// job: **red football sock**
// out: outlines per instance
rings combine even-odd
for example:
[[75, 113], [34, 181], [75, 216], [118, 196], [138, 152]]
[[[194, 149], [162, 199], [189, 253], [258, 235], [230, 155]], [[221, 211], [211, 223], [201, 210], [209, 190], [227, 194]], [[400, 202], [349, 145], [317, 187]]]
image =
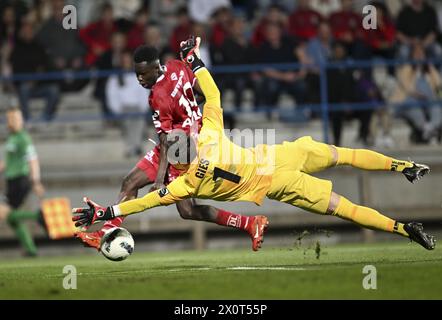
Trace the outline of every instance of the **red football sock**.
[[219, 225], [228, 226], [244, 230], [247, 230], [247, 227], [253, 222], [254, 218], [253, 216], [245, 216], [226, 211], [219, 209], [217, 213], [216, 222]]
[[106, 221], [101, 229], [101, 231], [105, 231], [112, 228], [117, 227], [119, 227], [122, 223], [124, 221], [124, 217], [120, 216], [121, 217], [117, 217], [111, 220]]

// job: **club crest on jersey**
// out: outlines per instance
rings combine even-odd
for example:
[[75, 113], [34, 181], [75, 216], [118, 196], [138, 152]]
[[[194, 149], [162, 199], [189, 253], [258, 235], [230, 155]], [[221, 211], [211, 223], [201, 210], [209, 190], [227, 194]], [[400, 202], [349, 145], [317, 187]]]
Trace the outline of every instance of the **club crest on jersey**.
[[178, 78], [175, 72], [171, 74], [171, 80], [176, 81]]
[[158, 193], [160, 197], [163, 197], [169, 193], [169, 190], [167, 188], [163, 188], [159, 190], [158, 189]]

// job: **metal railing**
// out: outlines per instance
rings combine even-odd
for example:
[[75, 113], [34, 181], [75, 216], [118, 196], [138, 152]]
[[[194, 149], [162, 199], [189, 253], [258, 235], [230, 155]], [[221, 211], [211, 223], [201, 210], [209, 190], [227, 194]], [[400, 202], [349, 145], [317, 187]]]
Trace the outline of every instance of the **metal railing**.
[[[319, 65], [311, 66], [295, 63], [261, 64], [212, 66], [211, 71], [214, 74], [232, 74], [256, 72], [260, 72], [267, 69], [273, 69], [282, 71], [297, 70], [314, 67], [319, 73], [319, 104], [310, 104], [298, 105], [299, 108], [307, 108], [313, 111], [318, 111], [321, 115], [323, 134], [323, 141], [329, 143], [329, 115], [330, 111], [348, 110], [361, 110], [374, 109], [386, 104], [385, 102], [359, 102], [337, 103], [330, 103], [328, 97], [328, 84], [327, 71], [331, 69], [343, 68], [346, 69], [366, 69], [378, 67], [393, 67], [406, 64], [433, 63], [431, 64], [442, 65], [442, 59], [428, 59], [424, 61], [375, 59], [371, 60], [349, 60], [337, 62], [327, 62]], [[75, 71], [66, 70], [68, 71], [41, 73], [15, 74], [11, 76], [0, 76], [0, 83], [5, 82], [65, 80], [95, 79], [104, 78], [114, 75], [119, 75], [127, 72], [119, 70], [95, 70]], [[441, 99], [423, 101], [418, 103], [388, 103], [388, 105], [405, 107], [428, 106], [436, 104], [442, 105]], [[53, 121], [67, 122], [95, 120], [89, 116], [79, 117], [58, 118]], [[259, 111], [268, 111], [273, 110], [273, 106], [257, 106]], [[116, 119], [127, 117], [126, 115], [117, 115], [109, 118]]]

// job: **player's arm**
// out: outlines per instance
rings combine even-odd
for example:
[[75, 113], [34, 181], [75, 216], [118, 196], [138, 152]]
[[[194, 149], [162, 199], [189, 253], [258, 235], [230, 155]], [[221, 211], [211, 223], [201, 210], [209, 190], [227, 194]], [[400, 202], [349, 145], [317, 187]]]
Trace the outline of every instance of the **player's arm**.
[[151, 191], [155, 190], [164, 188], [164, 182], [166, 177], [169, 161], [168, 163], [167, 155], [168, 147], [167, 138], [167, 134], [163, 132], [159, 132], [160, 148], [159, 161], [157, 175], [154, 184], [151, 188]]
[[169, 163], [167, 158], [168, 146], [167, 138], [168, 134], [173, 128], [173, 115], [171, 106], [173, 103], [169, 94], [164, 93], [164, 91], [156, 91], [154, 97], [150, 101], [151, 106], [155, 111], [152, 116], [154, 125], [158, 134], [160, 147], [158, 168], [156, 177], [153, 185], [150, 190], [153, 191], [164, 187], [165, 179], [168, 173], [168, 167]]
[[159, 206], [166, 206], [191, 197], [192, 189], [189, 184], [186, 183], [186, 179], [185, 175], [177, 178], [165, 188], [153, 191], [141, 198], [128, 201], [115, 205], [106, 207], [102, 207], [86, 197], [83, 200], [90, 208], [73, 208], [73, 217], [72, 219], [77, 227], [82, 226], [86, 227], [90, 225], [101, 221], [110, 220], [119, 216], [125, 216], [147, 210]]
[[41, 198], [45, 192], [44, 188], [41, 182], [41, 178], [40, 165], [37, 153], [30, 137], [26, 136], [24, 143], [25, 152], [29, 167], [30, 173], [30, 181], [31, 179], [33, 189], [36, 195]]
[[39, 198], [43, 197], [45, 190], [41, 182], [40, 173], [40, 166], [38, 158], [37, 157], [29, 161], [30, 171], [30, 176], [34, 192]]
[[177, 178], [166, 187], [149, 193], [143, 197], [122, 203], [113, 207], [113, 209], [115, 216], [124, 216], [140, 212], [159, 206], [166, 206], [188, 198], [191, 196], [191, 189], [186, 182], [186, 178], [184, 175]]
[[184, 62], [188, 64], [195, 75], [198, 81], [199, 86], [206, 100], [203, 112], [203, 126], [206, 122], [210, 122], [215, 126], [223, 130], [223, 120], [221, 104], [221, 94], [216, 84], [209, 71], [205, 67], [204, 63], [200, 60], [199, 47], [201, 39], [198, 36], [195, 40], [192, 36], [190, 39], [181, 44], [180, 54]]

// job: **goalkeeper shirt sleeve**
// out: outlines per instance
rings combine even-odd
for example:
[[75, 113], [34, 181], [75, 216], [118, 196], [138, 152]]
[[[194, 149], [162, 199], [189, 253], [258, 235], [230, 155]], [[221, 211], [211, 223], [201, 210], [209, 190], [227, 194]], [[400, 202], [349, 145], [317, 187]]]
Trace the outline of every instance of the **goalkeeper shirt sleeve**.
[[205, 96], [206, 102], [204, 105], [203, 114], [203, 126], [210, 124], [211, 127], [220, 130], [224, 129], [223, 121], [223, 117], [221, 105], [221, 97], [220, 92], [216, 84], [208, 70], [204, 67], [205, 68], [198, 69], [195, 74], [204, 96]]
[[192, 188], [186, 181], [185, 174], [176, 179], [165, 188], [153, 191], [144, 196], [144, 197], [128, 201], [112, 206], [113, 213], [115, 217], [120, 216], [124, 216], [144, 211], [151, 208], [159, 206], [166, 206], [191, 197]]

